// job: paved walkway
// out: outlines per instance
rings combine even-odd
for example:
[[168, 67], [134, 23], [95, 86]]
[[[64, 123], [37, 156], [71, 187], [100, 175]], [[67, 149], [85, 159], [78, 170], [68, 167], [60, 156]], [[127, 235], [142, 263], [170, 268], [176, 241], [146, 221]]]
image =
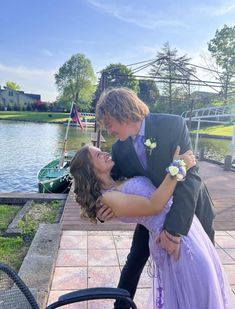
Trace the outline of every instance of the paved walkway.
[[[48, 303], [50, 303], [57, 299], [59, 295], [78, 289], [82, 288], [98, 286], [105, 286], [116, 287], [119, 277], [121, 268], [124, 264], [131, 243], [134, 225], [108, 223], [95, 225], [86, 221], [80, 219], [79, 210], [78, 205], [74, 202], [72, 193], [70, 193], [61, 222], [63, 231], [50, 293]], [[235, 173], [231, 172], [224, 172], [221, 167], [204, 162], [200, 162], [201, 175], [208, 187], [213, 199], [217, 216], [215, 221], [216, 233], [216, 249], [225, 268], [231, 287], [235, 294], [235, 202], [234, 198], [235, 186]], [[146, 303], [151, 285], [151, 279], [147, 274], [148, 265], [146, 266], [140, 280], [136, 294], [135, 301], [139, 309], [145, 308]], [[68, 309], [101, 309], [112, 308], [110, 301], [103, 301], [89, 304], [83, 303], [68, 307]]]
[[[125, 262], [125, 259], [129, 250], [132, 238], [132, 231], [63, 231], [62, 237], [50, 293], [48, 303], [55, 301], [61, 295], [77, 289], [100, 286], [116, 287], [119, 279], [121, 269]], [[216, 233], [216, 249], [220, 257], [223, 264], [233, 291], [235, 292], [235, 231], [221, 231]], [[147, 273], [148, 266], [146, 266], [140, 280], [135, 298], [138, 309], [146, 308], [145, 306], [147, 301], [151, 285], [151, 279]], [[112, 301], [108, 301], [90, 302], [88, 307], [86, 303], [77, 304], [71, 307], [71, 306], [66, 309], [112, 309]]]

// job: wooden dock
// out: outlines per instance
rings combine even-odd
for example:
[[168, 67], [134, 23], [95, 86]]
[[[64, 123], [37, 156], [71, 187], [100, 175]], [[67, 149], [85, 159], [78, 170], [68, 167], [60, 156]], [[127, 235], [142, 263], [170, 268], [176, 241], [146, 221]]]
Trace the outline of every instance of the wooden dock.
[[74, 196], [73, 189], [71, 188], [66, 201], [63, 214], [61, 218], [61, 222], [60, 222], [63, 230], [72, 230], [99, 231], [107, 231], [118, 230], [122, 231], [132, 230], [135, 228], [135, 224], [128, 224], [117, 221], [111, 221], [102, 223], [98, 222], [95, 224], [91, 222], [87, 219], [82, 219], [80, 216], [80, 207], [78, 203], [76, 203]]
[[199, 162], [200, 170], [200, 174], [202, 178], [206, 184], [212, 198], [215, 208], [216, 217], [214, 222], [215, 230], [223, 231], [228, 230], [235, 230], [235, 171], [224, 171], [222, 166], [202, 161]]
[[44, 201], [61, 200], [66, 200], [67, 198], [67, 194], [47, 193], [26, 192], [25, 192], [0, 192], [0, 203], [13, 204], [22, 204], [28, 202], [26, 201], [32, 200], [40, 202]]
[[[216, 217], [215, 220], [215, 230], [225, 231], [228, 230], [235, 230], [235, 172], [230, 171], [226, 173], [221, 166], [203, 161], [199, 162], [200, 170], [200, 175], [205, 182], [211, 195], [215, 208]], [[132, 230], [136, 226], [133, 224], [128, 225], [120, 222], [108, 222], [95, 224], [80, 218], [80, 207], [75, 201], [72, 189], [68, 195], [61, 221], [61, 223], [63, 230]]]

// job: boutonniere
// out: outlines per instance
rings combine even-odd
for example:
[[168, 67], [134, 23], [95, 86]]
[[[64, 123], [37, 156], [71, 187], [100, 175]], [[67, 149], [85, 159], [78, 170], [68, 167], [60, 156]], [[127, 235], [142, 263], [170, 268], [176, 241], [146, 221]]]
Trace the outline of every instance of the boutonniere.
[[148, 149], [150, 156], [152, 152], [155, 148], [156, 148], [157, 144], [155, 140], [156, 139], [150, 138], [148, 139], [146, 139], [144, 143], [144, 146], [145, 144], [147, 151]]

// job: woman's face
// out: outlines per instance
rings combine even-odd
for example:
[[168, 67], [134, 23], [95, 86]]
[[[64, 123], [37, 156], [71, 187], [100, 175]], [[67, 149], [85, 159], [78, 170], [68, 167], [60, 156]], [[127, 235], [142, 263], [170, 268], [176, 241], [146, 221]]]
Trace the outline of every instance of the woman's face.
[[97, 175], [102, 174], [108, 172], [110, 172], [113, 166], [114, 166], [114, 162], [112, 160], [110, 156], [107, 152], [103, 152], [98, 148], [90, 145], [89, 150], [91, 157], [91, 162], [94, 169], [94, 171]]

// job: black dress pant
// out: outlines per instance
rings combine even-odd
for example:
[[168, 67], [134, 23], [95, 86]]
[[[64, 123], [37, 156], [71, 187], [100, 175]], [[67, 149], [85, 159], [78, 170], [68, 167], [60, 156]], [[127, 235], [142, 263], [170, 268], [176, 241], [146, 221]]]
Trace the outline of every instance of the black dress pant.
[[[128, 290], [132, 299], [134, 297], [139, 280], [143, 269], [149, 257], [149, 248], [148, 244], [149, 238], [149, 232], [145, 227], [141, 225], [137, 225], [134, 233], [130, 253], [128, 254], [126, 263], [122, 270], [119, 282], [118, 287]], [[116, 301], [114, 305], [115, 309], [127, 309], [130, 308], [123, 305], [122, 301]]]

